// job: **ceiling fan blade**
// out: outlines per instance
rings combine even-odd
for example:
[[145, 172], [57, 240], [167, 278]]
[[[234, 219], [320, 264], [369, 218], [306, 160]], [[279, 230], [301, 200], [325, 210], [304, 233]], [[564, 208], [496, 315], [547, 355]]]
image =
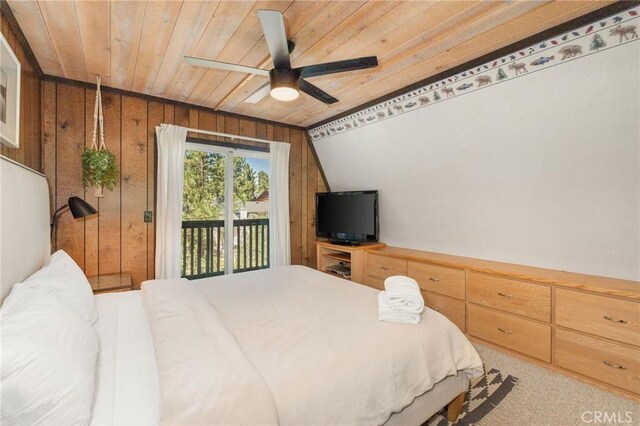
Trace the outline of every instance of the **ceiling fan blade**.
[[313, 65], [306, 66], [295, 69], [300, 72], [301, 77], [306, 78], [324, 75], [343, 72], [376, 67], [378, 64], [377, 57], [373, 56], [359, 58]]
[[205, 59], [188, 56], [184, 56], [185, 62], [191, 65], [202, 67], [219, 69], [227, 71], [233, 71], [266, 76], [269, 77], [269, 71], [267, 70], [240, 65]]
[[266, 83], [254, 92], [247, 98], [243, 101], [246, 103], [256, 104], [259, 102], [270, 93], [270, 83]]
[[281, 12], [270, 10], [258, 10], [257, 14], [260, 20], [264, 34], [275, 68], [291, 68], [289, 53], [289, 49], [284, 22], [284, 18]]
[[332, 104], [338, 102], [338, 99], [335, 98], [322, 90], [316, 86], [300, 78], [299, 82], [299, 86], [300, 90], [317, 99], [327, 104]]

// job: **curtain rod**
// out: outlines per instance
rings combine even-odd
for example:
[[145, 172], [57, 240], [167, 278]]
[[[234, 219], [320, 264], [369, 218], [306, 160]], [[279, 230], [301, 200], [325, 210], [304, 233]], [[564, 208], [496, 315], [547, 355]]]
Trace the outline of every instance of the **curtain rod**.
[[212, 131], [203, 130], [191, 128], [187, 128], [187, 131], [197, 133], [210, 135], [231, 138], [232, 140], [237, 139], [251, 141], [255, 142], [266, 143], [268, 144], [274, 142], [279, 142], [277, 141], [272, 141], [256, 138], [236, 135], [218, 132]]

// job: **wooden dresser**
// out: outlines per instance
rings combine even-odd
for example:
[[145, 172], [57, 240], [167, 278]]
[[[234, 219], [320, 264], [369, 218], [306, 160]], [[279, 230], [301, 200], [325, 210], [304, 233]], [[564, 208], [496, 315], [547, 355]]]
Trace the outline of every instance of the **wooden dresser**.
[[406, 275], [415, 279], [419, 284], [427, 306], [445, 315], [472, 339], [479, 342], [640, 401], [640, 282], [565, 272], [393, 247], [366, 250], [363, 284], [379, 289], [383, 288], [384, 279], [393, 275]]

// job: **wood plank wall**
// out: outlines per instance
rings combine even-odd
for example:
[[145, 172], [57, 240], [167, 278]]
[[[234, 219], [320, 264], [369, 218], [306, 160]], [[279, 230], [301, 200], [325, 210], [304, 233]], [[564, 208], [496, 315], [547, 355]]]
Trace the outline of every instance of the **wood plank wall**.
[[19, 138], [20, 142], [18, 149], [0, 145], [0, 154], [38, 171], [42, 171], [41, 126], [41, 80], [34, 66], [29, 60], [14, 31], [4, 13], [0, 12], [0, 30], [17, 57], [21, 64], [20, 132]]
[[315, 192], [327, 190], [307, 138], [307, 133], [302, 129], [170, 102], [112, 91], [103, 91], [105, 138], [107, 146], [118, 157], [120, 182], [113, 191], [105, 191], [104, 198], [96, 199], [91, 188], [84, 192], [81, 182], [81, 154], [84, 147], [91, 144], [95, 90], [74, 83], [44, 81], [42, 92], [44, 171], [50, 183], [53, 209], [63, 205], [71, 195], [81, 196], [99, 211], [99, 215], [83, 220], [74, 220], [69, 213], [61, 216], [55, 245], [69, 253], [88, 275], [130, 271], [136, 287], [143, 281], [154, 277], [154, 223], [148, 224], [143, 222], [143, 211], [153, 211], [155, 204], [155, 169], [154, 132], [157, 125], [167, 123], [291, 143], [290, 164], [290, 206], [292, 263], [315, 267]]

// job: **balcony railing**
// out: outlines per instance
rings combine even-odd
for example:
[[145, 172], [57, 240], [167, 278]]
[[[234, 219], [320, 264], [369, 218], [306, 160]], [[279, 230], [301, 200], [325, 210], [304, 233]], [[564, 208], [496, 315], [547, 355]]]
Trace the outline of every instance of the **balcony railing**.
[[[225, 269], [224, 260], [224, 250], [226, 249], [224, 241], [224, 220], [200, 220], [196, 221], [182, 221], [182, 276], [191, 279], [202, 278], [224, 274]], [[269, 219], [245, 219], [233, 221], [234, 233], [233, 272], [241, 272], [269, 268]]]

